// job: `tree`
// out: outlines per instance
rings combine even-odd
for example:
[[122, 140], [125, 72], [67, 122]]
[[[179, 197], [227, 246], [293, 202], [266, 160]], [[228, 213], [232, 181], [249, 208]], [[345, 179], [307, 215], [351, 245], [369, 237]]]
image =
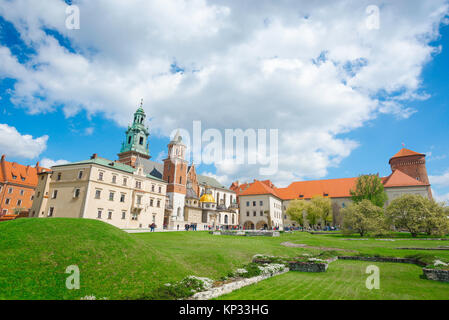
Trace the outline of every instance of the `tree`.
[[328, 223], [332, 222], [332, 206], [331, 201], [329, 198], [325, 198], [321, 196], [316, 196], [311, 199], [311, 200], [309, 204], [313, 211], [316, 211], [316, 214], [318, 218], [318, 221], [325, 225]]
[[430, 216], [431, 207], [429, 199], [419, 195], [407, 194], [393, 200], [388, 207], [386, 211], [388, 221], [398, 228], [407, 230], [411, 233], [412, 237], [416, 237], [418, 233], [426, 229], [426, 222]]
[[369, 232], [374, 232], [379, 230], [383, 225], [383, 216], [384, 210], [381, 208], [375, 205], [370, 201], [365, 199], [357, 203], [353, 203], [349, 206], [342, 209], [343, 219], [343, 229], [344, 233], [349, 234], [355, 232], [359, 233], [362, 237]]
[[438, 203], [434, 200], [428, 200], [426, 204], [427, 205], [425, 218], [424, 225], [424, 230], [427, 235], [443, 236], [449, 233], [449, 215], [448, 208], [443, 205], [442, 203]]
[[378, 175], [370, 174], [372, 175], [362, 175], [357, 179], [356, 184], [355, 190], [350, 191], [352, 198], [353, 202], [358, 203], [365, 199], [369, 200], [375, 205], [382, 208], [388, 199], [382, 182]]
[[304, 215], [306, 211], [308, 203], [304, 200], [293, 200], [291, 201], [290, 201], [286, 211], [287, 215], [289, 216], [291, 220], [295, 221], [302, 227], [303, 227], [305, 222]]

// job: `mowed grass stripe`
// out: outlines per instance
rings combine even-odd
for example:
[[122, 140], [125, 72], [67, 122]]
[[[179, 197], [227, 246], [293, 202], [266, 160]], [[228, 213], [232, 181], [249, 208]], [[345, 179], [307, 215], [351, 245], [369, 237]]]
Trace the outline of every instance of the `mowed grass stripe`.
[[[265, 280], [259, 283], [239, 290], [219, 298], [224, 300], [231, 299], [243, 299], [247, 298], [260, 300], [265, 299], [270, 300], [274, 299], [303, 300], [331, 300], [348, 299], [375, 300], [384, 299], [389, 300], [428, 299], [449, 300], [449, 284], [421, 279], [422, 271], [420, 267], [409, 264], [381, 263], [375, 263], [356, 261], [340, 261], [333, 262], [326, 273], [311, 273], [291, 272]], [[365, 285], [366, 280], [369, 275], [365, 273], [366, 267], [373, 264], [380, 268], [380, 289], [368, 290]], [[274, 297], [271, 292], [276, 286], [284, 289], [282, 294]]]

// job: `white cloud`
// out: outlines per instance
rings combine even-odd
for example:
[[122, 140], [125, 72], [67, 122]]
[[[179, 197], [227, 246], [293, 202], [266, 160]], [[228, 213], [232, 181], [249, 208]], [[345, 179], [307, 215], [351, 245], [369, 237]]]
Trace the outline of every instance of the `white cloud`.
[[433, 187], [432, 189], [432, 193], [435, 200], [439, 202], [443, 202], [449, 205], [449, 192], [445, 194], [446, 193], [439, 194], [441, 193], [436, 192], [436, 191]]
[[9, 157], [18, 157], [22, 158], [31, 159], [38, 157], [46, 148], [47, 144], [48, 136], [46, 135], [37, 138], [33, 138], [33, 136], [25, 134], [23, 135], [14, 127], [10, 126], [6, 124], [0, 124], [0, 153], [5, 154]]
[[47, 158], [43, 158], [40, 162], [40, 166], [44, 167], [45, 168], [50, 168], [56, 165], [62, 165], [70, 163], [69, 161], [65, 160], [54, 160]]
[[[448, 12], [446, 0], [424, 1], [401, 0], [382, 4], [380, 14], [380, 30], [369, 30], [366, 26], [366, 8], [372, 1], [339, 2], [335, 1], [277, 1], [260, 0], [255, 7], [238, 0], [163, 0], [123, 2], [102, 0], [77, 2], [81, 10], [81, 30], [69, 30], [64, 27], [65, 5], [61, 0], [36, 1], [31, 8], [26, 0], [0, 1], [0, 14], [15, 26], [24, 41], [35, 49], [36, 53], [26, 64], [20, 64], [7, 47], [0, 45], [0, 77], [16, 78], [12, 102], [34, 113], [44, 112], [62, 105], [68, 117], [84, 109], [89, 114], [100, 113], [122, 125], [127, 124], [141, 97], [145, 98], [145, 108], [153, 119], [151, 127], [157, 134], [167, 135], [176, 127], [190, 129], [194, 120], [200, 120], [207, 128], [279, 128], [279, 172], [272, 180], [281, 184], [306, 177], [324, 177], [329, 167], [337, 166], [359, 143], [345, 138], [341, 135], [364, 125], [381, 113], [388, 113], [400, 118], [410, 117], [416, 111], [409, 101], [428, 97], [420, 91], [422, 69], [441, 49], [429, 44], [438, 37], [439, 26]], [[217, 165], [217, 176], [251, 180], [258, 175], [259, 167]], [[57, 40], [43, 31], [44, 27], [56, 30], [71, 41], [75, 53], [61, 47]], [[184, 72], [170, 73], [174, 61]]]
[[441, 175], [437, 176], [429, 176], [430, 183], [433, 185], [439, 186], [441, 187], [445, 187], [449, 186], [449, 170], [448, 170]]

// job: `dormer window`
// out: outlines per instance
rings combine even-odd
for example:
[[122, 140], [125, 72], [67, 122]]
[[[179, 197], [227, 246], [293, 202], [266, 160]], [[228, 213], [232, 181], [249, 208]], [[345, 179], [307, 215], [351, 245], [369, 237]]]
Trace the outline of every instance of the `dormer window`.
[[14, 179], [17, 179], [17, 176], [16, 175], [12, 175], [13, 180]]
[[324, 193], [323, 195], [324, 197], [328, 197], [330, 195], [328, 193]]
[[299, 195], [299, 198], [304, 198], [304, 195]]

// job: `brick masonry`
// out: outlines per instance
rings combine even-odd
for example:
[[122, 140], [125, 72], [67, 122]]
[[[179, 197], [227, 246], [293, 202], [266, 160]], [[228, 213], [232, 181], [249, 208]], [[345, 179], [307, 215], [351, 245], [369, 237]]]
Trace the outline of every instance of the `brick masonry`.
[[431, 269], [423, 268], [423, 272], [426, 279], [430, 280], [446, 282], [449, 282], [449, 270]]

